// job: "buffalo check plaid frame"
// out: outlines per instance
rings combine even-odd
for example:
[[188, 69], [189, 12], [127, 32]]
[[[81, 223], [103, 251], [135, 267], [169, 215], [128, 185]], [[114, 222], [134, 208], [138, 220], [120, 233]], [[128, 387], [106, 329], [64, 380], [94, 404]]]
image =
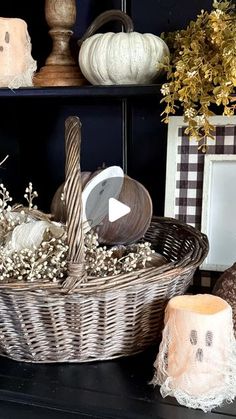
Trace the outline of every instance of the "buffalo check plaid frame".
[[[183, 117], [171, 117], [168, 128], [167, 160], [166, 179], [165, 210], [165, 216], [173, 217], [178, 219], [199, 229], [201, 228], [202, 196], [203, 187], [204, 159], [205, 154], [200, 150], [198, 150], [198, 144], [196, 140], [191, 139], [184, 133], [186, 125], [184, 121]], [[209, 146], [206, 154], [236, 154], [236, 116], [230, 117], [216, 116], [211, 118], [211, 121], [216, 128], [215, 136], [215, 140], [208, 139]]]
[[[168, 128], [167, 151], [166, 180], [165, 197], [165, 216], [176, 218], [201, 230], [202, 201], [204, 166], [204, 161], [205, 155], [198, 147], [197, 141], [188, 137], [184, 132], [186, 127], [183, 117], [174, 116], [170, 118]], [[211, 118], [211, 122], [215, 127], [215, 140], [208, 139], [208, 148], [206, 154], [219, 154], [236, 155], [236, 116], [229, 117], [219, 116], [215, 116]], [[208, 287], [212, 285], [211, 280], [215, 275], [202, 272], [199, 285], [207, 286]]]

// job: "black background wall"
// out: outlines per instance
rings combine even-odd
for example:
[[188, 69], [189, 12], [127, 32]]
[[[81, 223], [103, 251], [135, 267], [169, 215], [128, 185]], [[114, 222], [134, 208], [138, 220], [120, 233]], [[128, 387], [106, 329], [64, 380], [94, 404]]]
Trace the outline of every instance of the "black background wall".
[[[82, 170], [94, 170], [103, 163], [124, 165], [123, 151], [124, 141], [124, 129], [127, 141], [127, 173], [143, 182], [153, 197], [155, 214], [163, 214], [165, 175], [166, 143], [166, 127], [160, 121], [161, 107], [159, 103], [161, 96], [139, 97], [127, 100], [101, 99], [60, 98], [33, 97], [29, 98], [15, 97], [0, 99], [0, 159], [9, 153], [9, 158], [0, 172], [0, 176], [18, 201], [23, 195], [24, 188], [29, 179], [33, 182], [40, 195], [39, 204], [43, 209], [48, 210], [53, 193], [64, 177], [64, 121], [67, 115], [78, 114], [83, 124]], [[71, 47], [75, 50], [76, 40], [81, 37], [87, 27], [96, 16], [105, 10], [115, 8], [126, 10], [132, 17], [136, 31], [153, 33], [158, 35], [162, 32], [182, 28], [199, 13], [202, 8], [209, 9], [211, 5], [210, 0], [145, 0], [77, 0], [77, 18]], [[32, 43], [32, 55], [37, 61], [39, 69], [43, 64], [50, 51], [51, 43], [44, 15], [44, 0], [9, 0], [0, 4], [0, 15], [8, 17], [20, 17], [27, 21]], [[120, 31], [120, 26], [114, 23], [102, 29]], [[127, 126], [124, 128], [124, 108], [127, 115]]]

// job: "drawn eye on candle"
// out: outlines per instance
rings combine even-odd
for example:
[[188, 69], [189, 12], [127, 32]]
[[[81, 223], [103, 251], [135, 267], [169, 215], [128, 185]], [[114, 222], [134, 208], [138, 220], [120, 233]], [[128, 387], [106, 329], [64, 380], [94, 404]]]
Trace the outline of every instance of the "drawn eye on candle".
[[[10, 42], [10, 35], [8, 31], [5, 33], [5, 39], [4, 37], [5, 43], [9, 44]], [[0, 52], [3, 52], [4, 48], [3, 46], [0, 46]]]
[[195, 330], [191, 330], [190, 335], [190, 342], [192, 345], [196, 345], [197, 343], [197, 331]]
[[206, 332], [205, 341], [207, 347], [208, 345], [208, 347], [212, 346], [213, 342], [213, 333], [212, 331], [208, 331]]
[[8, 43], [10, 42], [10, 36], [9, 32], [6, 32], [5, 35], [5, 42]]

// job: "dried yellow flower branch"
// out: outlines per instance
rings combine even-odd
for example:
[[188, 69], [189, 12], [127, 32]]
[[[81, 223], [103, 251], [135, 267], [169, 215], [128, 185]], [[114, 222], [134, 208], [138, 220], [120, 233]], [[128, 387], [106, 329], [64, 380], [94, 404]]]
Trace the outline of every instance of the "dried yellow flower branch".
[[236, 105], [233, 104], [236, 84], [236, 17], [235, 8], [231, 1], [218, 1], [214, 0], [212, 12], [202, 11], [195, 21], [191, 21], [187, 28], [167, 35], [163, 35], [171, 51], [171, 58], [168, 65], [167, 82], [162, 87], [161, 91], [164, 97], [161, 102], [165, 102], [164, 116], [163, 121], [168, 123], [170, 114], [174, 115], [178, 106], [183, 107], [184, 118], [187, 123], [186, 134], [199, 140], [199, 147], [205, 152], [207, 145], [207, 138], [214, 138], [214, 128], [208, 118], [213, 116], [212, 105], [223, 106], [223, 115], [234, 116]]

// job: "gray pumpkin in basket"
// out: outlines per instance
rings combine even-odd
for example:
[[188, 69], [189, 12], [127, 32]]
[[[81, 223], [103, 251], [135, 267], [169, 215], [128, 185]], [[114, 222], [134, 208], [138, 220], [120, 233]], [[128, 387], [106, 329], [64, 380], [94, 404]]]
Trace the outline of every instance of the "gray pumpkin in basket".
[[234, 264], [221, 275], [217, 281], [213, 290], [213, 294], [217, 295], [225, 300], [231, 305], [233, 313], [234, 330], [236, 334], [236, 261]]

